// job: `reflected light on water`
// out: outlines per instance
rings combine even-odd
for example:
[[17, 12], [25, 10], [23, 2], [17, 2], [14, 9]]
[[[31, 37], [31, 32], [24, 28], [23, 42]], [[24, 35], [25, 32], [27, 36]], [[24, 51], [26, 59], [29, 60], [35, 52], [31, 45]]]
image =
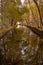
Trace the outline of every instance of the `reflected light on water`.
[[22, 55], [26, 54], [25, 53], [23, 48], [21, 51]]
[[18, 22], [16, 23], [17, 27], [16, 26], [17, 29], [21, 27], [20, 23], [21, 24], [22, 23]]
[[15, 28], [20, 28], [22, 26], [19, 25]]
[[21, 52], [23, 56], [25, 53], [25, 49], [26, 51], [27, 47], [24, 47], [25, 48], [22, 48]]

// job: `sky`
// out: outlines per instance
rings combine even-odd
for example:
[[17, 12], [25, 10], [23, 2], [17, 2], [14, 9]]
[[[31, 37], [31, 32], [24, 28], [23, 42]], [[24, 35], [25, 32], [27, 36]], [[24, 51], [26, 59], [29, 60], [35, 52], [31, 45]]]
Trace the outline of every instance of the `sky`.
[[23, 4], [25, 0], [21, 0], [22, 4]]

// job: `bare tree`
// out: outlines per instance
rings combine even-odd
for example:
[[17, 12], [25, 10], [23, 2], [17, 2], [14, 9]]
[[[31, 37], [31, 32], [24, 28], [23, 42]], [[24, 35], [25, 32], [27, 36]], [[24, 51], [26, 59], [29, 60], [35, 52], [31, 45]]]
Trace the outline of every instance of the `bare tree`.
[[34, 0], [35, 3], [38, 9], [38, 10], [40, 17], [40, 23], [43, 25], [42, 19], [40, 11], [40, 9], [36, 1], [37, 0]]

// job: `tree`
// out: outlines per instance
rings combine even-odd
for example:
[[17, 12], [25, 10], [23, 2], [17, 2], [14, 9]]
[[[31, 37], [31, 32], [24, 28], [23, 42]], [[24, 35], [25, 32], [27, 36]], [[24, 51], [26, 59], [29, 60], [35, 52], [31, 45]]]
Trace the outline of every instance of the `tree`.
[[42, 38], [43, 38], [43, 31], [41, 31], [38, 29], [37, 28], [26, 25], [26, 27], [31, 29], [35, 34]]
[[[22, 19], [22, 15], [26, 12], [27, 12], [26, 8], [22, 7], [20, 0], [14, 1], [16, 0], [12, 1], [13, 0], [8, 1], [8, 5], [7, 3], [5, 10], [4, 11], [6, 16], [7, 14], [10, 15], [11, 19], [12, 19], [16, 21], [21, 21]], [[9, 17], [9, 16], [8, 15], [8, 17]], [[13, 20], [11, 20], [11, 21], [12, 21]]]

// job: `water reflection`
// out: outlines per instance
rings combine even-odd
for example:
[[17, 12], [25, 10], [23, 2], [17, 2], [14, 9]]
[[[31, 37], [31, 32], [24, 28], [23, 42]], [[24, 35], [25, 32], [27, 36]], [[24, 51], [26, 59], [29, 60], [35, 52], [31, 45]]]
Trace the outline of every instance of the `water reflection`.
[[[6, 57], [7, 60], [8, 61], [8, 59], [10, 59], [10, 61], [9, 62], [13, 61], [12, 62], [18, 62], [19, 61], [19, 63], [17, 65], [28, 65], [29, 64], [29, 65], [36, 65], [38, 62], [39, 64], [43, 63], [43, 49], [42, 48], [43, 46], [40, 48], [40, 50], [39, 50], [39, 43], [41, 42], [39, 40], [41, 39], [38, 37], [35, 34], [32, 33], [32, 31], [29, 30], [29, 32], [28, 29], [25, 27], [25, 29], [21, 29], [21, 27], [18, 30], [16, 26], [16, 30], [13, 32], [14, 34], [13, 34], [13, 37], [11, 36], [12, 34], [11, 30], [10, 33], [7, 34], [5, 37], [4, 40], [5, 41], [4, 44], [5, 46], [3, 46], [3, 39], [0, 40], [0, 44], [1, 46], [0, 47], [2, 49], [2, 54], [3, 56]], [[19, 61], [20, 59], [22, 59], [22, 61]], [[26, 32], [28, 31], [29, 33]], [[22, 32], [20, 32], [22, 30]], [[17, 40], [19, 40], [19, 42]], [[10, 40], [8, 41], [8, 40]], [[24, 28], [24, 27], [23, 27]], [[2, 44], [2, 45], [1, 45]], [[4, 47], [5, 47], [5, 48]], [[4, 55], [5, 55], [5, 56]], [[23, 63], [23, 64], [22, 64]]]

